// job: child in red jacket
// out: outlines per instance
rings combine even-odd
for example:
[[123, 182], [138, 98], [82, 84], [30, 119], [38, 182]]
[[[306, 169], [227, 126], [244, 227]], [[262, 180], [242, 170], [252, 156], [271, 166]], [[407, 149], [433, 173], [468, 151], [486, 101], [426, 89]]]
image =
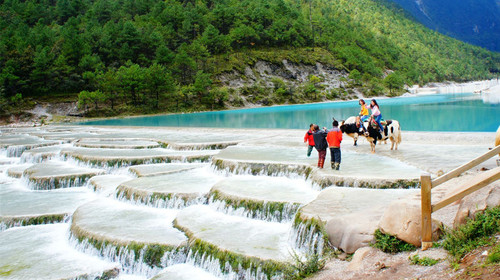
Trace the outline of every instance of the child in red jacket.
[[315, 146], [313, 135], [314, 131], [314, 124], [310, 124], [310, 128], [308, 132], [305, 135], [304, 139], [304, 143], [308, 143], [307, 157], [308, 156], [309, 158], [311, 154], [313, 149]]
[[333, 128], [329, 131], [326, 138], [329, 146], [330, 147], [331, 157], [331, 165], [332, 169], [339, 170], [341, 161], [341, 155], [340, 144], [342, 140], [342, 132], [338, 127], [338, 121], [334, 120], [332, 124]]

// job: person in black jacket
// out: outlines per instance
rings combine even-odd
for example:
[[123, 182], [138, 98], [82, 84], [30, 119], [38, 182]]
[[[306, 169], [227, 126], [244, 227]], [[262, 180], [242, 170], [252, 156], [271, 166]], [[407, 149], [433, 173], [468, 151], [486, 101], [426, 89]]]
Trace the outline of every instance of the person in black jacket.
[[324, 130], [319, 130], [319, 126], [315, 124], [314, 129], [313, 137], [314, 139], [315, 147], [318, 152], [319, 157], [318, 162], [318, 166], [319, 168], [323, 168], [326, 156], [328, 145], [326, 138], [327, 134], [326, 128], [322, 129]]

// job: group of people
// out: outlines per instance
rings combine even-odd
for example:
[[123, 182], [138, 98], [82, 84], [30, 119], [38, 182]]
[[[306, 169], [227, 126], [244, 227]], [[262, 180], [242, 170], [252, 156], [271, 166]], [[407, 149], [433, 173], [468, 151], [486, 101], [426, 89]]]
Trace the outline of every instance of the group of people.
[[[310, 124], [310, 128], [305, 135], [304, 142], [308, 144], [307, 157], [311, 155], [313, 148], [317, 150], [319, 155], [317, 167], [319, 168], [323, 168], [326, 157], [327, 149], [330, 148], [331, 158], [331, 168], [335, 170], [340, 170], [341, 154], [340, 145], [342, 141], [342, 131], [340, 130], [338, 121], [334, 119], [332, 124], [333, 128], [328, 130], [325, 126], [321, 131], [317, 124]], [[359, 103], [361, 107], [360, 112], [356, 119], [356, 125], [361, 131], [365, 130], [363, 122], [369, 119], [370, 117], [368, 109], [372, 111], [371, 117], [378, 125], [383, 132], [383, 127], [381, 123], [382, 115], [378, 104], [375, 99], [371, 100], [370, 105], [366, 105], [364, 100], [360, 98]]]

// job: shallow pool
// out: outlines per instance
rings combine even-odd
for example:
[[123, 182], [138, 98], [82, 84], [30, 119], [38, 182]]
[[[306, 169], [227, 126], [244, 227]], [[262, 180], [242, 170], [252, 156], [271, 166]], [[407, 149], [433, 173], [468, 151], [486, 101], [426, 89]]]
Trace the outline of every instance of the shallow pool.
[[[359, 113], [358, 100], [351, 101], [279, 106], [198, 113], [164, 115], [103, 120], [81, 123], [88, 125], [145, 126], [194, 127], [254, 128], [268, 128], [299, 129], [308, 128], [310, 123], [316, 123], [322, 126], [330, 127], [333, 116], [339, 121]], [[399, 121], [403, 130], [412, 131], [462, 131], [491, 132], [496, 131], [500, 123], [500, 104], [489, 103], [479, 95], [469, 94], [440, 94], [434, 95], [378, 99], [378, 102], [384, 119], [395, 119]]]

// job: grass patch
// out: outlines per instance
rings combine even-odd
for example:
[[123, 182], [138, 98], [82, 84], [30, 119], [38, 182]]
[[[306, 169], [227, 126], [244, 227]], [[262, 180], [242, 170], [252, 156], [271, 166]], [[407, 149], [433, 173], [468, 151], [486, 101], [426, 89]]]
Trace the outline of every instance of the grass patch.
[[372, 247], [379, 249], [386, 253], [390, 253], [392, 254], [405, 251], [412, 251], [416, 249], [415, 246], [399, 239], [394, 236], [387, 234], [381, 232], [378, 228], [374, 233], [375, 243], [371, 244]]
[[500, 263], [500, 242], [499, 242], [492, 248], [491, 249], [488, 256], [487, 263]]
[[439, 261], [440, 260], [430, 258], [428, 257], [422, 257], [421, 259], [419, 255], [413, 255], [415, 256], [410, 256], [409, 259], [411, 263], [411, 264], [415, 265], [426, 266], [432, 266], [438, 263]]
[[303, 279], [312, 275], [325, 267], [326, 263], [326, 259], [322, 257], [318, 254], [310, 254], [305, 256], [305, 258], [301, 258], [299, 255], [294, 252], [293, 256], [294, 260], [294, 263], [288, 267], [284, 274], [284, 279], [287, 280]]
[[457, 261], [459, 260], [468, 253], [477, 248], [483, 246], [491, 245], [494, 241], [493, 234], [500, 232], [500, 206], [487, 209], [482, 213], [478, 213], [475, 219], [470, 219], [464, 225], [460, 226], [453, 230], [446, 231], [443, 243], [442, 244], [443, 248], [447, 250], [453, 258]]

